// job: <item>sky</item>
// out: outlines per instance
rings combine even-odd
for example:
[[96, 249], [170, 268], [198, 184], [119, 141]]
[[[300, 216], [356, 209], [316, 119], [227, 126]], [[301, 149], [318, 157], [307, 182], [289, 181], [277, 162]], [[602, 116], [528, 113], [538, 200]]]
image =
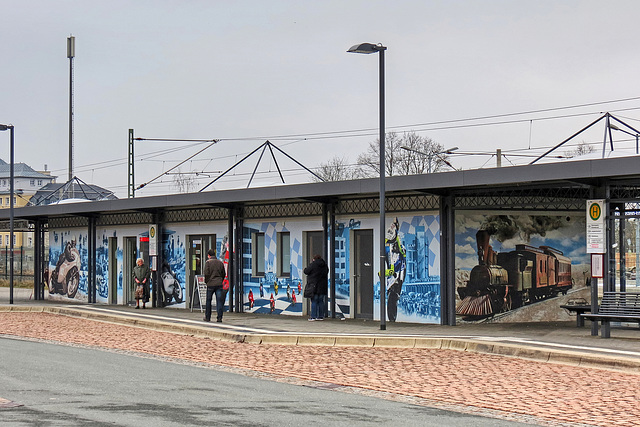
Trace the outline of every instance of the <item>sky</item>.
[[[15, 159], [41, 171], [46, 167], [64, 183], [68, 178], [69, 114], [69, 61], [66, 54], [67, 36], [75, 36], [74, 81], [74, 176], [112, 190], [120, 197], [127, 197], [127, 165], [128, 129], [134, 129], [135, 141], [135, 179], [138, 197], [179, 192], [174, 171], [194, 181], [190, 191], [199, 190], [268, 140], [310, 170], [337, 156], [352, 164], [377, 137], [379, 126], [379, 93], [378, 56], [346, 53], [348, 48], [361, 42], [381, 43], [388, 48], [385, 55], [386, 130], [400, 132], [415, 131], [447, 148], [459, 147], [449, 160], [458, 169], [496, 167], [495, 150], [503, 150], [502, 167], [528, 163], [540, 155], [608, 112], [636, 129], [640, 128], [640, 58], [638, 50], [640, 3], [635, 0], [564, 0], [320, 1], [68, 0], [0, 0], [0, 123], [15, 125]], [[261, 149], [207, 189], [246, 188], [255, 167], [252, 188], [281, 182], [268, 148], [258, 164]], [[584, 141], [601, 153], [605, 126], [601, 122], [552, 153], [562, 155]], [[311, 175], [289, 158], [273, 150], [287, 184], [311, 181]], [[635, 137], [614, 131], [614, 150], [635, 153]], [[9, 160], [9, 136], [0, 132], [0, 159]], [[213, 145], [180, 140], [220, 140]], [[203, 149], [176, 169], [169, 170]]]

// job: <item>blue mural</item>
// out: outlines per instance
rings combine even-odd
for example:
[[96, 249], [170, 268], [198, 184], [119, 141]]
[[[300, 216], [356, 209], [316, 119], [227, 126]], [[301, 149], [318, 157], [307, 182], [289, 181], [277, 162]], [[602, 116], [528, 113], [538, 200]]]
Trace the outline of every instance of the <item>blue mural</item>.
[[88, 263], [87, 240], [87, 236], [70, 231], [60, 232], [53, 231], [50, 236], [49, 256], [50, 264], [48, 269], [49, 273], [49, 294], [50, 298], [56, 298], [65, 297], [87, 301], [87, 269]]

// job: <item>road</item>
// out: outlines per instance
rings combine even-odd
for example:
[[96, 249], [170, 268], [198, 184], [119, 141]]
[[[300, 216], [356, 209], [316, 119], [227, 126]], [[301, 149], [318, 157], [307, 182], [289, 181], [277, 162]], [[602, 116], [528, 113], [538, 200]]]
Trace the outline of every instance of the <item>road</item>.
[[181, 363], [138, 353], [58, 344], [12, 338], [5, 335], [0, 338], [0, 357], [3, 367], [0, 377], [0, 397], [23, 406], [0, 408], [0, 423], [4, 426], [58, 426], [115, 425], [143, 427], [221, 425], [246, 426], [298, 426], [303, 425], [348, 426], [479, 426], [516, 427], [524, 424], [459, 413], [351, 393], [337, 392], [312, 383], [299, 385], [225, 371], [195, 363]]

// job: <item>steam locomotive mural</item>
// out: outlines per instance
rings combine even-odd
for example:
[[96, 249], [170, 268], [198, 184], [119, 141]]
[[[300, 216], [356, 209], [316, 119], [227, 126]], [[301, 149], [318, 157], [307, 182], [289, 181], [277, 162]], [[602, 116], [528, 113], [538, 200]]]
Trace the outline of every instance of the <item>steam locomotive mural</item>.
[[479, 230], [476, 234], [478, 265], [472, 268], [466, 285], [456, 288], [461, 299], [456, 308], [456, 314], [471, 317], [486, 317], [531, 303], [538, 300], [556, 296], [560, 293], [566, 294], [572, 286], [571, 259], [558, 250], [547, 246], [536, 247], [525, 244], [517, 244], [514, 251], [495, 253], [489, 243], [491, 234], [486, 230]]

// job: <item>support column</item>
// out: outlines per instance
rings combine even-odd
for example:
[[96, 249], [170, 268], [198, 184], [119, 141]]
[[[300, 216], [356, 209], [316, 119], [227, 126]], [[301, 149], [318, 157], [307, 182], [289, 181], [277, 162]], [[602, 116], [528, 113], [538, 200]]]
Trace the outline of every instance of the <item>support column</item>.
[[455, 211], [454, 207], [455, 199], [453, 195], [440, 197], [440, 270], [441, 315], [441, 324], [453, 326], [456, 324], [455, 303]]
[[[330, 246], [328, 243], [329, 238], [328, 223], [328, 213], [329, 211], [327, 203], [323, 203], [322, 208], [322, 218], [323, 240], [323, 256], [328, 266], [330, 261], [329, 250]], [[328, 309], [328, 301], [329, 295], [325, 295], [323, 303], [325, 314]], [[331, 294], [331, 293], [328, 289], [328, 293]], [[329, 270], [332, 271], [333, 267]]]
[[88, 277], [87, 279], [88, 303], [96, 303], [97, 298], [96, 277], [96, 230], [97, 218], [91, 215], [88, 219]]
[[38, 219], [34, 221], [34, 288], [33, 290], [34, 300], [40, 300], [40, 292], [43, 287], [43, 278], [42, 259], [42, 255], [41, 247], [44, 243], [41, 239], [40, 229], [41, 225], [41, 220]]
[[241, 208], [235, 208], [234, 218], [235, 222], [235, 231], [234, 235], [235, 245], [235, 251], [230, 254], [234, 259], [234, 269], [233, 267], [234, 282], [240, 296], [237, 299], [239, 306], [238, 312], [244, 312], [243, 297], [244, 292], [243, 275], [243, 225], [242, 212]]
[[[233, 279], [233, 266], [234, 264], [232, 255], [234, 250], [234, 211], [232, 208], [228, 210], [228, 220], [227, 233], [228, 249], [229, 253], [226, 255], [228, 258], [227, 273], [227, 277], [229, 281], [229, 312], [234, 312], [234, 307], [236, 312], [240, 312], [240, 306], [242, 299], [239, 294], [239, 287], [236, 286], [236, 283]], [[234, 305], [234, 300], [237, 303]]]
[[332, 318], [336, 318], [336, 266], [335, 259], [336, 245], [335, 226], [336, 222], [335, 215], [335, 204], [331, 203], [330, 207], [329, 218], [330, 226], [329, 224], [330, 236], [330, 251], [329, 258], [331, 261], [330, 280], [331, 286], [331, 305], [330, 309]]

